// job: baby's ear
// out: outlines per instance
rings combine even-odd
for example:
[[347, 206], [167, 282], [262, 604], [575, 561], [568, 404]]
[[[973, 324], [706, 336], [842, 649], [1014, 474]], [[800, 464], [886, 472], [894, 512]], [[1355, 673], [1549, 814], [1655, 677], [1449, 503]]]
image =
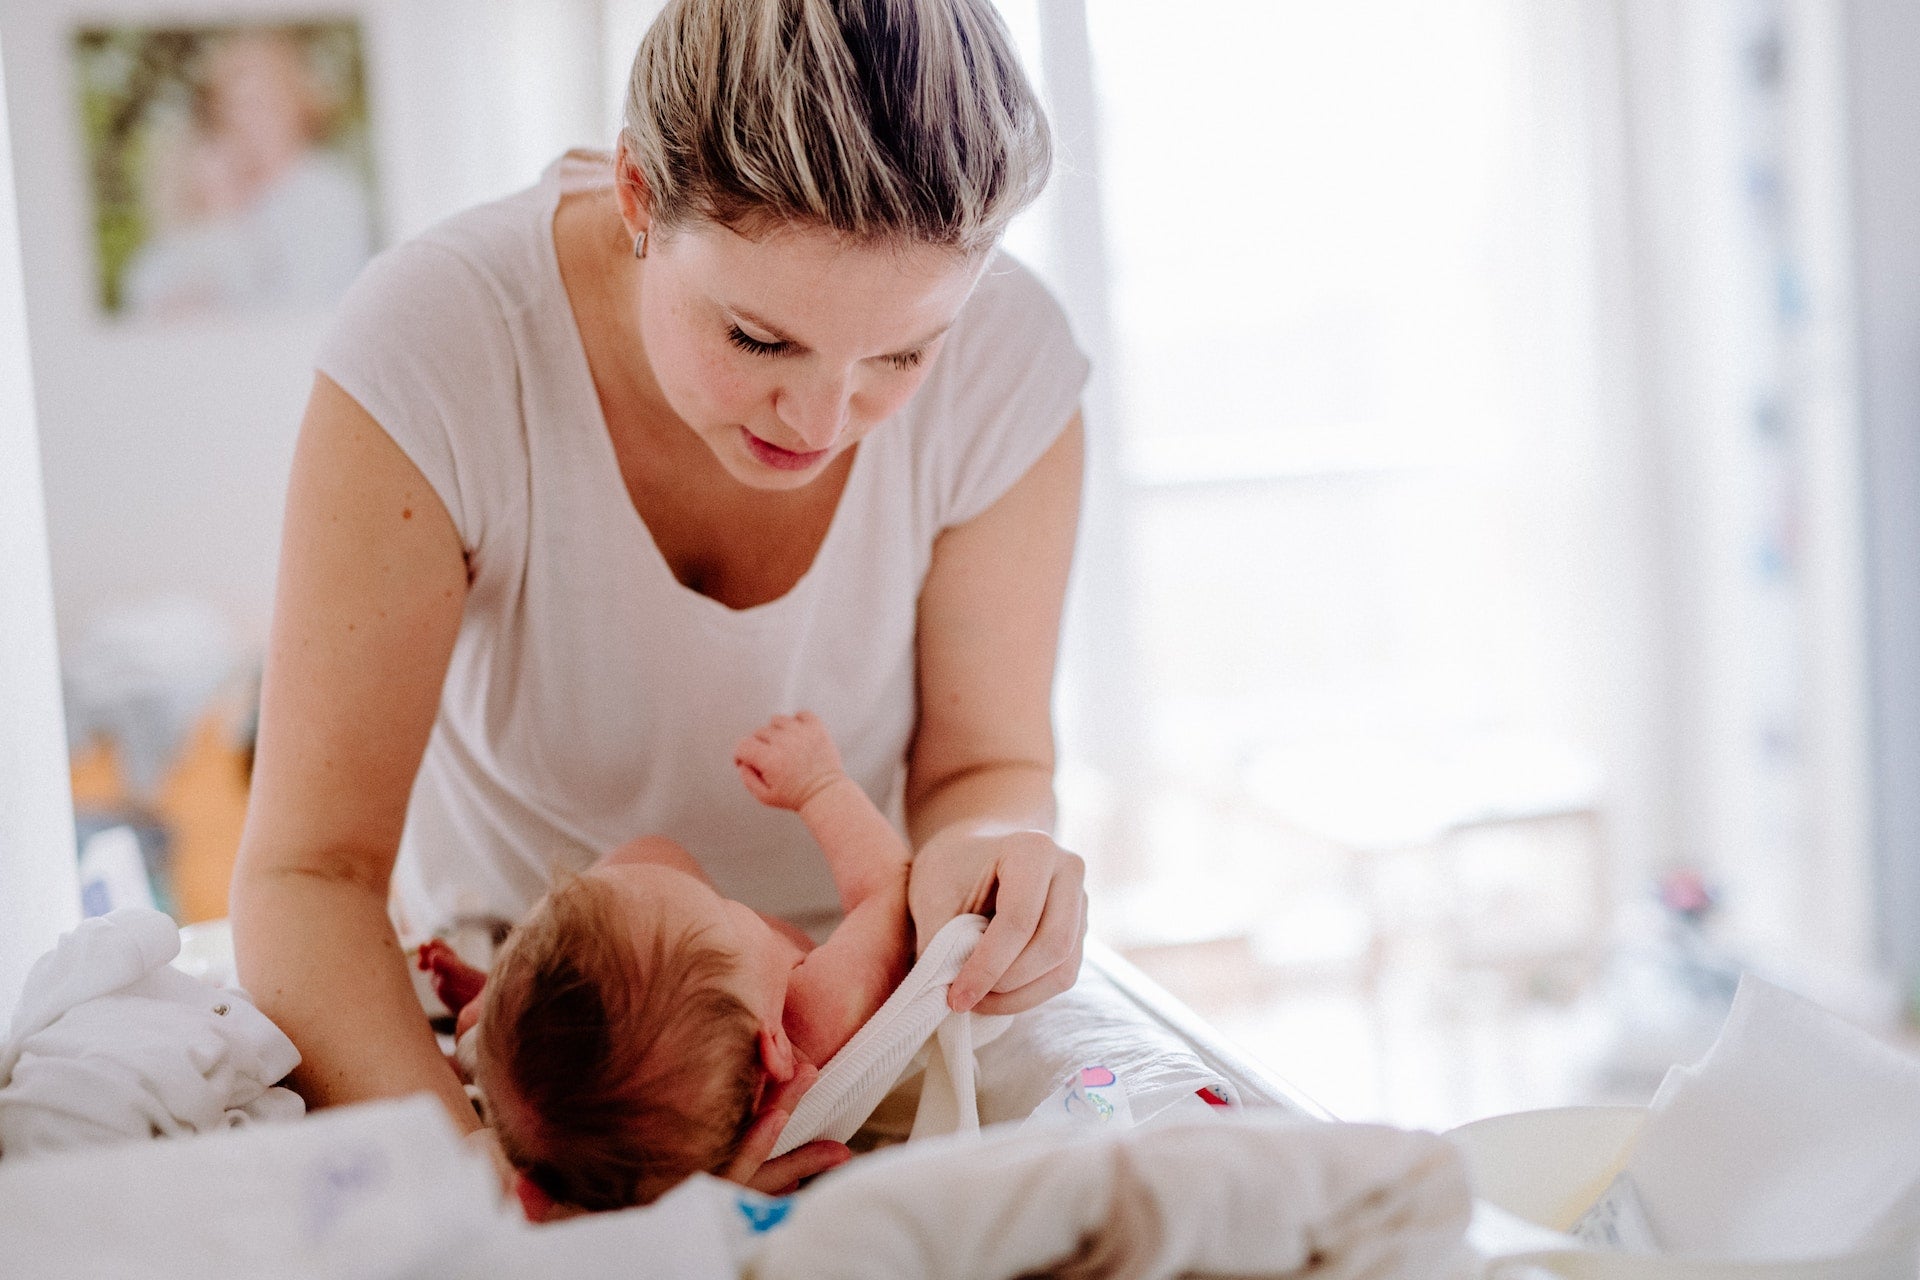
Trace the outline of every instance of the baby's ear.
[[797, 1061], [791, 1044], [782, 1026], [769, 1027], [763, 1024], [758, 1033], [759, 1050], [763, 1066], [774, 1083], [783, 1084], [792, 1079], [797, 1068]]

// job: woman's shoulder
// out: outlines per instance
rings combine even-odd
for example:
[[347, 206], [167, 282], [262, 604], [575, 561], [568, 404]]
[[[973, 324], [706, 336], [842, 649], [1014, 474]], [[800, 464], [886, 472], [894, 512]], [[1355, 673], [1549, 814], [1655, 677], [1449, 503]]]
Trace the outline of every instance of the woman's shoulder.
[[974, 358], [987, 354], [999, 359], [1009, 352], [1027, 352], [1035, 359], [1054, 359], [1079, 352], [1067, 313], [1038, 274], [1003, 248], [990, 258], [974, 291], [958, 319], [949, 348], [958, 347]]
[[1036, 273], [1005, 251], [994, 254], [956, 323], [934, 370], [913, 405], [909, 430], [929, 509], [941, 527], [963, 522], [992, 504], [1046, 450], [1075, 412], [1090, 365], [1078, 345], [1064, 309]]
[[544, 270], [550, 266], [552, 249], [548, 231], [552, 195], [537, 186], [454, 213], [384, 250], [369, 266], [368, 275], [391, 273], [405, 276], [410, 287], [462, 295], [482, 287], [509, 309], [524, 305], [544, 280]]

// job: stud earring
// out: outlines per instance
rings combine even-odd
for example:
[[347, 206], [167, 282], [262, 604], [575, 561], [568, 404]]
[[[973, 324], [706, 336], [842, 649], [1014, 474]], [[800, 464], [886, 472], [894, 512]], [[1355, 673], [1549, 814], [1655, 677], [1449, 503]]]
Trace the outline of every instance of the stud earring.
[[645, 229], [636, 235], [633, 246], [633, 256], [637, 259], [644, 259], [646, 255], [648, 233]]

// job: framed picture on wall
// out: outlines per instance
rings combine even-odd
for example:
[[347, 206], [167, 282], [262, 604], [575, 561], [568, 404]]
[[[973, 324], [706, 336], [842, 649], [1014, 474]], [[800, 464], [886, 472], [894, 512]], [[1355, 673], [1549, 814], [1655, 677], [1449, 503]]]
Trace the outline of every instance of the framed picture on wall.
[[374, 250], [377, 200], [370, 144], [365, 57], [359, 21], [339, 19], [192, 25], [86, 25], [71, 38], [89, 177], [98, 305], [110, 316], [135, 320], [214, 317], [232, 313], [323, 308], [336, 299]]

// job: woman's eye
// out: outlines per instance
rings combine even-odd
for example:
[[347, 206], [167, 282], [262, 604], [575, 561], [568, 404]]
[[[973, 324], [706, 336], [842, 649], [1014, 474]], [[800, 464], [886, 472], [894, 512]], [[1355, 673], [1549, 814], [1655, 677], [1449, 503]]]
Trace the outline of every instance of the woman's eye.
[[787, 350], [786, 342], [768, 342], [753, 338], [736, 325], [728, 327], [727, 337], [729, 342], [740, 350], [757, 355], [775, 355]]
[[915, 350], [910, 352], [890, 355], [886, 357], [887, 362], [897, 370], [906, 371], [917, 367], [923, 362], [924, 350]]

